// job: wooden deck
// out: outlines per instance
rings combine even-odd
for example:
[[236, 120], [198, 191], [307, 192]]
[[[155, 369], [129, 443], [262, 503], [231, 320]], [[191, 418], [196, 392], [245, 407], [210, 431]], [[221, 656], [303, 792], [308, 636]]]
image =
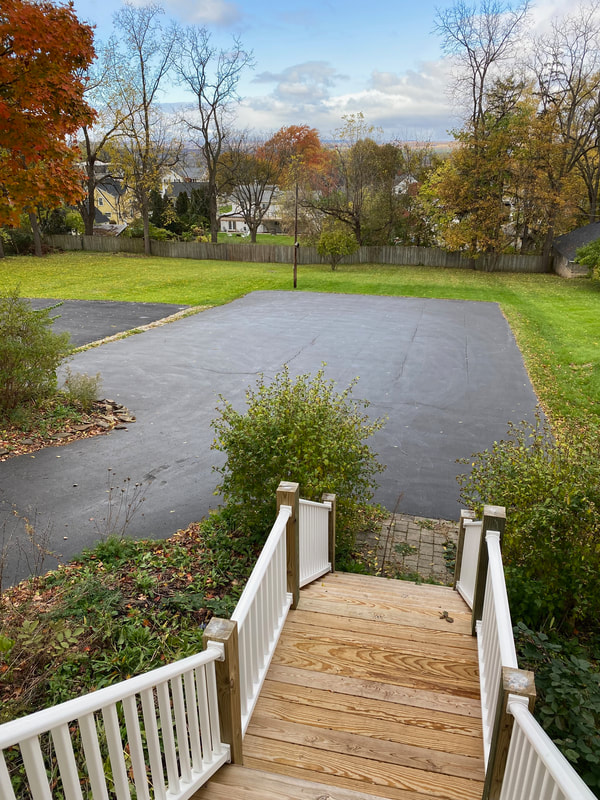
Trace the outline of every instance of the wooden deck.
[[278, 798], [305, 800], [357, 800], [380, 797], [392, 800], [479, 800], [483, 787], [483, 757], [476, 642], [470, 634], [470, 611], [457, 593], [447, 588], [335, 572], [301, 590], [299, 608], [290, 613], [244, 741], [244, 766], [226, 766], [195, 796], [195, 800], [274, 800]]

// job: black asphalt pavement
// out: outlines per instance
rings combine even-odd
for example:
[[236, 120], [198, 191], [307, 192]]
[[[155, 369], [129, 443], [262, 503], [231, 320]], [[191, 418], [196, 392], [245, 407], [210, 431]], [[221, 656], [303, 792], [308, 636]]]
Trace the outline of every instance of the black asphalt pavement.
[[53, 331], [58, 332], [68, 331], [71, 335], [71, 343], [77, 347], [87, 344], [146, 325], [186, 309], [189, 306], [168, 304], [101, 301], [39, 299], [29, 299], [32, 308], [37, 309], [57, 307], [50, 312], [53, 319]]
[[[387, 425], [370, 442], [387, 466], [374, 499], [393, 511], [456, 520], [459, 511], [457, 475], [465, 469], [455, 460], [481, 450], [506, 434], [507, 422], [533, 418], [537, 402], [509, 327], [497, 304], [464, 301], [260, 291], [229, 304], [77, 354], [71, 363], [72, 370], [103, 375], [103, 395], [123, 403], [138, 419], [126, 429], [0, 462], [0, 532], [17, 530], [13, 511], [35, 520], [39, 531], [51, 530], [53, 547], [67, 559], [105, 534], [108, 516], [116, 514], [115, 496], [128, 485], [139, 483], [146, 500], [128, 524], [127, 534], [137, 537], [165, 537], [204, 515], [219, 503], [213, 492], [218, 478], [210, 469], [222, 456], [211, 451], [212, 427], [220, 393], [242, 410], [245, 391], [262, 372], [270, 379], [287, 363], [292, 373], [314, 372], [326, 361], [325, 373], [343, 388], [357, 375], [360, 379], [353, 395], [371, 401], [370, 415], [388, 417]], [[15, 574], [15, 555], [7, 573], [11, 580], [28, 572], [23, 558]], [[116, 526], [126, 521], [123, 508]]]

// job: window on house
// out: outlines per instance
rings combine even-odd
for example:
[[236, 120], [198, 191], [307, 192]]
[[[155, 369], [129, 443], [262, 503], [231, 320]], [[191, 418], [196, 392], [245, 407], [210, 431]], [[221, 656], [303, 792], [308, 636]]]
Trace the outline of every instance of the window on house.
[[236, 221], [234, 220], [229, 220], [228, 223], [229, 230], [236, 230]]
[[104, 204], [104, 200], [102, 196], [98, 196], [97, 203], [98, 206], [103, 206]]

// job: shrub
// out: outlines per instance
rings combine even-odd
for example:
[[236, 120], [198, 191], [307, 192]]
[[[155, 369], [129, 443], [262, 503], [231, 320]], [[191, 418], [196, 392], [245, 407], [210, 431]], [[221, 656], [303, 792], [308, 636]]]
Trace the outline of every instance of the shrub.
[[227, 454], [224, 466], [214, 468], [223, 479], [218, 487], [240, 523], [252, 531], [267, 530], [274, 519], [276, 490], [280, 480], [297, 480], [304, 498], [320, 501], [323, 492], [334, 492], [338, 498], [338, 528], [341, 534], [350, 527], [358, 506], [368, 503], [376, 486], [375, 476], [384, 469], [376, 455], [364, 441], [383, 426], [383, 419], [371, 420], [364, 412], [368, 402], [350, 399], [356, 380], [340, 393], [336, 393], [333, 381], [326, 381], [322, 367], [314, 377], [304, 373], [293, 380], [286, 365], [269, 385], [260, 377], [254, 389], [247, 389], [247, 413], [237, 411], [221, 396], [220, 416], [211, 423], [217, 433], [212, 448]]
[[34, 248], [32, 231], [22, 227], [14, 228], [4, 229], [3, 234], [3, 239], [5, 251], [8, 254], [21, 255], [33, 253]]
[[577, 643], [553, 642], [543, 633], [536, 633], [520, 623], [514, 630], [520, 658], [521, 666], [534, 671], [537, 694], [535, 715], [548, 734], [578, 771], [585, 782], [593, 789], [600, 789], [600, 674], [587, 657], [587, 653]]
[[319, 238], [317, 246], [317, 250], [319, 254], [328, 258], [331, 265], [332, 271], [336, 270], [338, 264], [344, 256], [353, 254], [358, 248], [358, 243], [353, 233], [345, 226], [338, 223], [324, 228]]
[[492, 448], [471, 458], [471, 474], [459, 476], [462, 501], [479, 510], [483, 503], [503, 505], [507, 508], [506, 532], [503, 545], [511, 607], [515, 616], [524, 620], [531, 627], [554, 628], [568, 634], [577, 629], [592, 631], [596, 628], [600, 610], [600, 465], [597, 442], [592, 435], [584, 440], [568, 433], [559, 440], [553, 439], [547, 424], [538, 419], [535, 425], [524, 423], [509, 428], [508, 438], [494, 443]]
[[101, 383], [101, 376], [99, 372], [94, 376], [90, 376], [85, 373], [73, 373], [67, 366], [64, 384], [64, 389], [70, 400], [81, 405], [85, 411], [90, 411], [94, 403], [98, 399]]
[[[126, 238], [143, 238], [143, 223], [141, 218], [137, 218], [125, 229], [121, 235]], [[154, 240], [163, 241], [178, 238], [170, 231], [156, 226], [152, 223], [150, 223], [149, 228], [150, 238]]]
[[51, 328], [52, 322], [51, 309], [34, 310], [26, 300], [19, 297], [16, 290], [9, 294], [0, 296], [0, 414], [9, 412], [30, 401], [38, 401], [52, 395], [56, 390], [57, 381], [56, 368], [71, 351], [68, 333], [55, 334]]
[[590, 277], [600, 279], [600, 239], [581, 247], [576, 250], [575, 262], [581, 264], [588, 266], [590, 273]]

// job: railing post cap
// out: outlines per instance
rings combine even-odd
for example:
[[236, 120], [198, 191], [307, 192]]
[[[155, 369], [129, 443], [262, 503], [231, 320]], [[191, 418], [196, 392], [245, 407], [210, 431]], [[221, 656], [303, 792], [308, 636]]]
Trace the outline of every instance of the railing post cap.
[[233, 620], [220, 618], [216, 617], [212, 617], [204, 631], [204, 638], [213, 638], [220, 641], [229, 637], [234, 629], [237, 627], [237, 622]]
[[290, 492], [294, 492], [299, 489], [299, 485], [297, 482], [287, 481], [281, 481], [278, 487], [278, 491]]
[[504, 690], [509, 693], [527, 697], [536, 697], [535, 679], [534, 672], [505, 666], [502, 669], [502, 678]]
[[504, 506], [488, 505], [484, 505], [483, 515], [487, 517], [491, 517], [506, 518], [506, 510]]

